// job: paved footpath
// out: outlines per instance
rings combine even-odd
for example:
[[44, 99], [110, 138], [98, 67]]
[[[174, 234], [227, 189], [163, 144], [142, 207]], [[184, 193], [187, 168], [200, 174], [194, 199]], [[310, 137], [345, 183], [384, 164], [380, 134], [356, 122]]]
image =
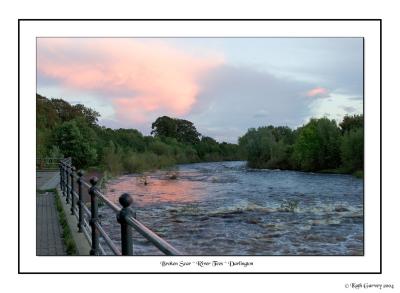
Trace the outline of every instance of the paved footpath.
[[66, 249], [62, 239], [62, 230], [59, 221], [55, 203], [55, 192], [42, 192], [39, 190], [45, 190], [57, 187], [59, 178], [57, 172], [37, 172], [37, 187], [38, 191], [36, 197], [36, 255], [41, 256], [48, 255], [46, 256], [66, 255]]

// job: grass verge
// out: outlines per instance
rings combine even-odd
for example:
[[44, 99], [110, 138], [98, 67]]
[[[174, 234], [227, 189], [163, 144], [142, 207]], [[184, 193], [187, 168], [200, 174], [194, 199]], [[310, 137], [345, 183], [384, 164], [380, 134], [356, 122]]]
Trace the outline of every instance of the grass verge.
[[58, 192], [55, 192], [56, 196], [55, 195], [56, 210], [57, 208], [60, 224], [62, 228], [62, 236], [66, 249], [67, 254], [70, 255], [77, 255], [77, 249], [74, 241], [72, 235], [71, 231], [69, 227], [65, 213], [62, 206], [61, 199]]

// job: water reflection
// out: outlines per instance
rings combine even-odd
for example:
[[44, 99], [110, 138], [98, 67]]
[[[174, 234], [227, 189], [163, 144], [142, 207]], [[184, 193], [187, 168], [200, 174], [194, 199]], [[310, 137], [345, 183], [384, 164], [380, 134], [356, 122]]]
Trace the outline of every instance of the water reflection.
[[186, 180], [170, 179], [165, 177], [165, 174], [157, 174], [159, 175], [146, 176], [145, 180], [143, 176], [123, 176], [118, 179], [111, 182], [107, 186], [106, 191], [107, 197], [117, 203], [122, 191], [130, 193], [134, 200], [135, 205], [139, 207], [143, 207], [147, 205], [167, 203], [187, 203], [199, 200], [200, 195], [195, 191], [201, 189], [201, 185], [200, 182]]

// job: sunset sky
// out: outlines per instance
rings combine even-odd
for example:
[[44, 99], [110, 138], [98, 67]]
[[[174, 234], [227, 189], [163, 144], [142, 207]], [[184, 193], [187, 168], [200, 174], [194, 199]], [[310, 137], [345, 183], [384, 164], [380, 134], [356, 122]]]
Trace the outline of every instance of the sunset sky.
[[191, 120], [202, 135], [211, 136], [219, 141], [237, 142], [237, 138], [245, 133], [248, 128], [270, 125], [300, 126], [310, 118], [323, 116], [340, 121], [344, 114], [362, 114], [363, 42], [362, 38], [37, 38], [37, 93], [50, 98], [62, 98], [73, 104], [81, 103], [101, 113], [100, 124], [113, 128], [136, 128], [146, 135], [150, 134], [151, 124], [157, 117], [164, 115]]

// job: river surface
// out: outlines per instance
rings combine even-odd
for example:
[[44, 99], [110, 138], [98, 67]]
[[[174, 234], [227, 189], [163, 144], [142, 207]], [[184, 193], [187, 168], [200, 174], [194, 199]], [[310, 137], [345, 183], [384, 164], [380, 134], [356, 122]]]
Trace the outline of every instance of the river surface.
[[[147, 174], [146, 179], [140, 175], [125, 175], [110, 181], [104, 191], [108, 198], [117, 203], [120, 195], [124, 192], [130, 193], [134, 200], [134, 208], [138, 219], [185, 254], [190, 255], [363, 255], [363, 180], [348, 175], [320, 174], [291, 171], [249, 169], [243, 161], [234, 162], [198, 163], [177, 166], [175, 171], [159, 171]], [[120, 231], [114, 215], [106, 206], [102, 206], [99, 211], [102, 216], [101, 223], [115, 241], [120, 244]], [[134, 253], [138, 255], [157, 255], [161, 253], [135, 231], [134, 236]]]

